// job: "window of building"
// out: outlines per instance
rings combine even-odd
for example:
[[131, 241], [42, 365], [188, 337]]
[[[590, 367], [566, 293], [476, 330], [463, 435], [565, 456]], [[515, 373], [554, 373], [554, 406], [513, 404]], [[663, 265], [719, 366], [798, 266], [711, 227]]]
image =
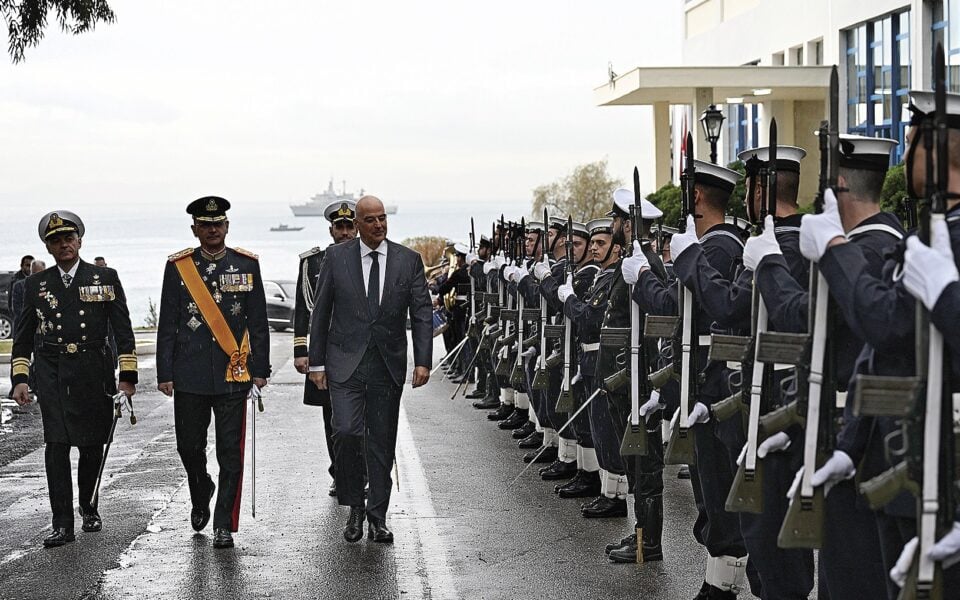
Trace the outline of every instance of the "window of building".
[[804, 47], [800, 46], [792, 49], [793, 55], [793, 64], [801, 67], [804, 63], [804, 55], [803, 48]]
[[[942, 43], [946, 54], [947, 77], [948, 89], [952, 92], [960, 92], [960, 0], [946, 0], [934, 3], [932, 17], [932, 50], [936, 49], [937, 45]], [[933, 51], [930, 56], [934, 56]]]
[[784, 52], [779, 52], [772, 55], [771, 64], [774, 66], [782, 66], [785, 64], [784, 59]]
[[909, 10], [881, 17], [846, 30], [846, 55], [848, 132], [857, 134], [895, 139], [900, 142], [892, 161], [899, 162], [902, 152], [907, 118], [904, 114], [910, 82], [910, 68], [911, 62], [910, 47]]

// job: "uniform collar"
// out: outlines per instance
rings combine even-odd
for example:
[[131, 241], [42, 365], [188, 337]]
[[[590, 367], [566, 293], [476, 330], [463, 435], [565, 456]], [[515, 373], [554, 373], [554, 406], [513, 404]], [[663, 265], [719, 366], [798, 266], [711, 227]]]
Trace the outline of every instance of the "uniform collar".
[[226, 256], [227, 250], [226, 245], [221, 251], [215, 254], [211, 254], [206, 251], [201, 247], [199, 248], [201, 257], [206, 260], [212, 262], [220, 260]]
[[76, 274], [81, 261], [77, 259], [77, 261], [74, 265], [69, 272], [63, 271], [57, 264], [57, 269], [62, 279], [64, 275], [69, 275], [71, 279], [75, 279]]

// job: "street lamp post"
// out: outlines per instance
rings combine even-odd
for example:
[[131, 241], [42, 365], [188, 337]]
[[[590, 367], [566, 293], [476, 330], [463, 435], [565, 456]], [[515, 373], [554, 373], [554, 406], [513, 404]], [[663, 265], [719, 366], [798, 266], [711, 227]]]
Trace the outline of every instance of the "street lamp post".
[[715, 105], [711, 104], [702, 114], [700, 118], [701, 125], [707, 140], [710, 144], [711, 149], [710, 158], [711, 162], [717, 164], [717, 143], [719, 139], [723, 122], [725, 118], [722, 112]]

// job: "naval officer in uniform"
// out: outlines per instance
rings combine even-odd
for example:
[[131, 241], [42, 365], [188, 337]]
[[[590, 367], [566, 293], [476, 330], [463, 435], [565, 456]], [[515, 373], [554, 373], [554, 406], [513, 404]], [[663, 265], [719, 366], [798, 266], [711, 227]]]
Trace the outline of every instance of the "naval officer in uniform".
[[268, 328], [265, 298], [257, 255], [239, 248], [228, 248], [224, 242], [230, 226], [226, 214], [231, 204], [224, 198], [209, 195], [188, 204], [187, 211], [193, 218], [191, 229], [200, 242], [198, 248], [188, 248], [169, 257], [164, 274], [157, 337], [157, 368], [158, 390], [174, 398], [177, 447], [186, 471], [192, 500], [191, 525], [200, 532], [210, 519], [209, 503], [216, 488], [206, 469], [206, 442], [211, 413], [215, 416], [217, 458], [219, 465], [219, 491], [214, 511], [214, 548], [233, 547], [232, 532], [238, 531], [247, 399], [252, 387], [263, 388], [270, 373]]
[[[315, 302], [316, 285], [320, 275], [320, 268], [325, 252], [319, 245], [300, 255], [295, 307], [294, 326], [294, 366], [298, 372], [305, 375], [309, 374], [308, 343], [308, 335], [311, 315]], [[328, 205], [324, 210], [324, 216], [330, 223], [329, 232], [334, 244], [340, 243], [354, 239], [357, 234], [355, 223], [355, 203], [351, 201], [337, 201]], [[330, 400], [328, 391], [319, 389], [312, 383], [305, 379], [303, 403], [308, 405], [321, 407], [324, 425], [324, 432], [327, 450], [331, 463], [329, 471], [334, 480], [329, 489], [330, 496], [336, 496], [334, 453], [332, 437]]]
[[[113, 418], [114, 406], [111, 396], [120, 391], [129, 397], [134, 395], [138, 376], [135, 342], [124, 293], [116, 271], [81, 261], [79, 254], [85, 226], [78, 216], [68, 211], [57, 211], [43, 216], [39, 225], [39, 236], [56, 262], [55, 266], [26, 278], [23, 311], [16, 330], [12, 353], [13, 398], [20, 406], [29, 403], [30, 355], [34, 355], [34, 366], [45, 441], [45, 464], [52, 514], [52, 533], [43, 540], [44, 547], [55, 547], [74, 541], [73, 490], [70, 460], [70, 447], [79, 447], [78, 479], [79, 505], [83, 532], [101, 531], [102, 523], [94, 490]], [[115, 380], [113, 356], [107, 344], [108, 326], [112, 328], [119, 352], [119, 384]]]

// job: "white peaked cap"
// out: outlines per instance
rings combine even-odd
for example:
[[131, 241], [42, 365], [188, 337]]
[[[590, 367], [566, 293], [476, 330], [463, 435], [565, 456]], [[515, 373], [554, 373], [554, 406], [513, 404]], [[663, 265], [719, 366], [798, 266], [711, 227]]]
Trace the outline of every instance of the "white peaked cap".
[[[624, 214], [629, 215], [630, 208], [634, 203], [635, 195], [633, 190], [626, 188], [619, 188], [613, 192], [613, 200], [614, 206]], [[647, 220], [654, 220], [659, 218], [663, 215], [662, 211], [646, 199], [641, 198], [641, 218]], [[612, 211], [606, 216], [613, 216]]]
[[720, 188], [731, 193], [742, 176], [739, 172], [705, 161], [694, 160], [695, 176], [696, 183]]

